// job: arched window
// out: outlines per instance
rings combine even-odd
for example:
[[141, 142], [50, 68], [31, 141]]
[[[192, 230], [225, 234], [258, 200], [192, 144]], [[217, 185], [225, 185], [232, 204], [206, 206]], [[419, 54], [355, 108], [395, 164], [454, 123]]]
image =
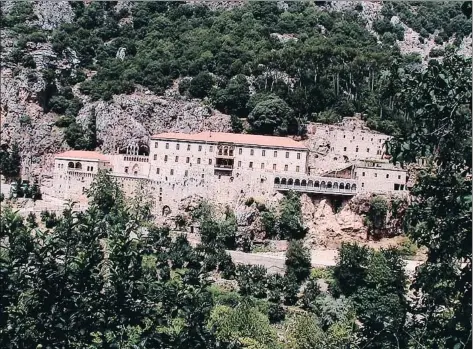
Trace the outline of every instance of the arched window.
[[280, 180], [279, 177], [276, 177], [274, 180], [274, 184], [280, 184]]
[[326, 185], [325, 181], [322, 181], [321, 184], [321, 189], [326, 189]]
[[304, 178], [301, 182], [301, 186], [307, 186], [307, 182]]
[[286, 179], [287, 178], [282, 178], [281, 180], [281, 184], [284, 185], [286, 185], [287, 184]]
[[224, 149], [224, 154], [222, 155], [228, 156], [228, 147], [225, 146]]
[[332, 189], [332, 182], [329, 181], [327, 184], [327, 189]]
[[312, 180], [309, 180], [308, 182], [308, 186], [311, 187], [313, 187], [314, 184]]
[[340, 190], [344, 190], [345, 189], [344, 184], [345, 183], [340, 183]]
[[234, 156], [234, 149], [232, 148], [230, 148], [229, 152], [229, 156]]
[[291, 177], [288, 181], [288, 185], [293, 185], [294, 183], [293, 179]]
[[68, 164], [68, 168], [74, 168], [75, 167], [73, 162], [69, 162]]
[[139, 166], [136, 164], [135, 164], [132, 169], [132, 173], [135, 175], [137, 175], [139, 171]]
[[75, 164], [75, 168], [78, 169], [82, 169], [82, 164], [80, 162], [76, 162]]
[[300, 186], [300, 180], [298, 179], [296, 179], [294, 183], [295, 186]]
[[356, 184], [352, 184], [351, 189], [352, 191], [356, 191]]
[[319, 181], [315, 181], [314, 186], [315, 188], [319, 188], [320, 186]]
[[333, 185], [334, 190], [337, 190], [338, 192], [338, 184], [336, 181]]
[[219, 146], [218, 151], [218, 155], [222, 155], [222, 148], [223, 147]]

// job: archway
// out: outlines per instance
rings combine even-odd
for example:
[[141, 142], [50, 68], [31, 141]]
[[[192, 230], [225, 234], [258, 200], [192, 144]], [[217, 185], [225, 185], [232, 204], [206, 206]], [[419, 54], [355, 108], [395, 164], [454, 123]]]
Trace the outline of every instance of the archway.
[[294, 183], [295, 186], [300, 186], [300, 180], [298, 179], [296, 179]]
[[320, 186], [319, 181], [315, 181], [314, 186], [316, 188], [320, 188]]
[[340, 190], [344, 190], [345, 189], [344, 184], [345, 183], [340, 183], [340, 187], [339, 185]]
[[74, 168], [75, 167], [73, 162], [69, 162], [68, 164], [68, 168]]
[[332, 182], [329, 181], [327, 184], [327, 189], [332, 189]]
[[339, 187], [337, 182], [336, 181], [333, 185], [334, 190], [338, 191], [338, 187]]
[[274, 184], [280, 184], [280, 180], [279, 177], [276, 177], [274, 180]]
[[321, 189], [326, 189], [326, 185], [325, 181], [322, 181], [321, 184]]
[[356, 191], [356, 184], [352, 184], [351, 189], [352, 191]]
[[311, 180], [308, 181], [308, 186], [311, 187], [315, 186], [314, 185], [313, 181]]
[[75, 168], [78, 169], [82, 169], [82, 164], [80, 162], [76, 162], [75, 164]]
[[301, 186], [307, 186], [307, 183], [305, 179], [304, 178], [301, 182]]
[[282, 178], [281, 180], [281, 184], [284, 185], [286, 185], [287, 184], [286, 179], [287, 178]]
[[291, 185], [291, 187], [294, 183], [293, 179], [291, 177], [288, 181], [288, 185]]

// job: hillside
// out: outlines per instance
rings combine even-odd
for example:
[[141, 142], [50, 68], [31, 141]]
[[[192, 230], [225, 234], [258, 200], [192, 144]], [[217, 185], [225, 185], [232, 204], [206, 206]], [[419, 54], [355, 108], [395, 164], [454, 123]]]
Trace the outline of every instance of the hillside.
[[[23, 3], [1, 3], [5, 19], [2, 24], [2, 96], [0, 105], [2, 143], [17, 141], [29, 167], [38, 175], [50, 166], [48, 155], [65, 148], [96, 148], [111, 151], [132, 141], [146, 142], [149, 134], [166, 130], [195, 131], [215, 127], [218, 131], [232, 128], [239, 133], [245, 124], [249, 132], [302, 135], [308, 121], [335, 122], [356, 112], [364, 113], [371, 128], [390, 134], [407, 133], [409, 123], [401, 101], [395, 100], [400, 85], [396, 82], [392, 71], [403, 66], [405, 70], [420, 69], [429, 56], [439, 56], [448, 41], [458, 48], [471, 48], [471, 27], [463, 16], [460, 3], [442, 3], [427, 5], [430, 21], [425, 21], [414, 4], [394, 5], [390, 4], [341, 2], [323, 4], [283, 2], [275, 3], [214, 3], [209, 7], [204, 3], [60, 2], [57, 6], [47, 2]], [[97, 143], [92, 145], [82, 138], [91, 117], [96, 119]], [[268, 115], [266, 109], [273, 105], [285, 111], [281, 115]], [[272, 118], [277, 118], [284, 126], [280, 129], [271, 128]], [[258, 102], [266, 103], [254, 112]], [[239, 118], [247, 119], [243, 126]]]

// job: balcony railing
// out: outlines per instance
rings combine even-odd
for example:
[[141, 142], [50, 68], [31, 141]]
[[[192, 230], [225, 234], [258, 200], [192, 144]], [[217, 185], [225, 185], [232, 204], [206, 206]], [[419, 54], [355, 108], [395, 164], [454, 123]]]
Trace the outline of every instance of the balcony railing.
[[232, 170], [233, 169], [233, 165], [217, 164], [215, 164], [214, 167], [216, 169], [228, 170]]
[[344, 195], [353, 196], [357, 194], [357, 189], [347, 189], [320, 187], [311, 187], [299, 185], [289, 185], [275, 184], [274, 187], [276, 190], [283, 191], [287, 191], [291, 190], [300, 192], [319, 193], [323, 193], [337, 195]]

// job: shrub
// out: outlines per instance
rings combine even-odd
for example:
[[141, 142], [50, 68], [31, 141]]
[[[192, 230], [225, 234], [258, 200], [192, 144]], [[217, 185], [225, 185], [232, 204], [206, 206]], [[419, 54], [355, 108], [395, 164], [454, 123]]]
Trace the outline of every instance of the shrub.
[[310, 251], [305, 247], [303, 245], [302, 241], [292, 240], [289, 244], [286, 254], [286, 275], [294, 275], [298, 283], [300, 283], [306, 279], [310, 275], [311, 263], [311, 258]]

